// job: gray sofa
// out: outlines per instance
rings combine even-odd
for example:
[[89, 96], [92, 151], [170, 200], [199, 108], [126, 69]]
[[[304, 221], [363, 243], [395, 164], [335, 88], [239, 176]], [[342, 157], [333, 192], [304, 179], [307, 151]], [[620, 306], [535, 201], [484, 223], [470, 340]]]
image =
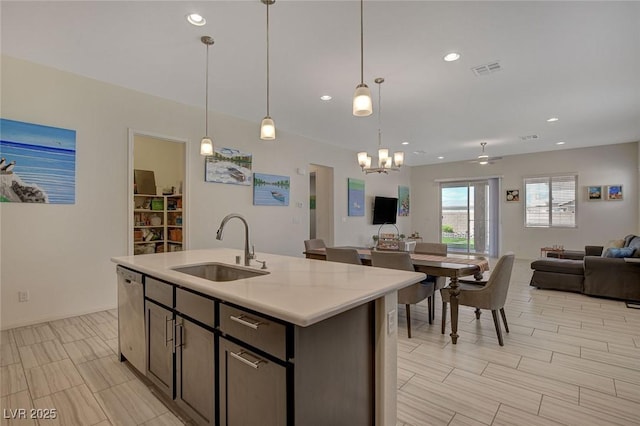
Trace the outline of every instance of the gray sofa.
[[[586, 246], [582, 260], [575, 259], [566, 259], [544, 258], [532, 262], [531, 267], [534, 271], [530, 285], [540, 288], [579, 292], [587, 295], [634, 301], [640, 301], [640, 263], [627, 263], [623, 258], [601, 257], [603, 246]], [[624, 240], [624, 247], [636, 247], [633, 257], [640, 258], [640, 236], [628, 235]]]

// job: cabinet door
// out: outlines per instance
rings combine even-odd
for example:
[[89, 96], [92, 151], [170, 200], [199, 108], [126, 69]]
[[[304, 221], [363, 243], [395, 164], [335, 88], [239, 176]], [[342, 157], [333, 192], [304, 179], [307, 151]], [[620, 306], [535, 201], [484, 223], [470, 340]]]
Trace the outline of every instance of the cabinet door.
[[220, 424], [226, 426], [260, 425], [264, 426], [283, 426], [287, 425], [286, 416], [286, 369], [282, 366], [265, 359], [221, 337], [220, 347]]
[[148, 300], [145, 303], [147, 335], [147, 377], [161, 390], [166, 394], [173, 399], [174, 395], [174, 318], [172, 312]]
[[176, 359], [176, 401], [198, 424], [211, 425], [215, 424], [215, 392], [214, 333], [182, 317], [177, 314], [176, 319], [176, 338], [177, 342]]

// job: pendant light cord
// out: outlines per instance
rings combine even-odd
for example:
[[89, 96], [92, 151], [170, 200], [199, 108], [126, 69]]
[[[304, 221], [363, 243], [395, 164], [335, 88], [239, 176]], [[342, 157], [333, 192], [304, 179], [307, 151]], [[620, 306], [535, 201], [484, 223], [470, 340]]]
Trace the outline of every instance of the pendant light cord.
[[361, 84], [364, 84], [363, 71], [364, 63], [363, 58], [364, 52], [363, 54], [364, 50], [363, 44], [364, 46], [363, 25], [363, 4], [364, 0], [361, 0]]
[[267, 10], [266, 11], [266, 29], [267, 35], [266, 33], [267, 51], [266, 71], [267, 79], [266, 85], [267, 109], [267, 116], [270, 116], [269, 100], [270, 96], [270, 81], [269, 52], [269, 1], [267, 1], [266, 6]]
[[205, 93], [205, 115], [206, 113], [205, 122], [205, 136], [209, 137], [208, 136], [208, 123], [209, 119], [208, 114], [208, 105], [209, 83], [209, 44], [206, 44], [206, 81], [205, 88], [206, 86]]
[[381, 132], [381, 109], [382, 111], [381, 104], [381, 82], [378, 82], [378, 92], [379, 90], [378, 97], [378, 127], [379, 125], [378, 134], [378, 147], [381, 148], [381, 137], [382, 139]]

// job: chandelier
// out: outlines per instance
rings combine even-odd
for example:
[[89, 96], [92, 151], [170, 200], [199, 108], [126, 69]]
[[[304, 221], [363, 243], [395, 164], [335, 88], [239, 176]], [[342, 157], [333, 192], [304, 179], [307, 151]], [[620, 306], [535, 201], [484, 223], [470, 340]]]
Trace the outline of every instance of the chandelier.
[[389, 155], [389, 150], [382, 147], [381, 115], [382, 111], [381, 102], [381, 85], [384, 81], [384, 78], [377, 78], [373, 81], [378, 85], [378, 167], [372, 167], [372, 157], [366, 152], [359, 152], [357, 155], [358, 162], [362, 170], [365, 174], [376, 173], [381, 173], [388, 174], [389, 171], [398, 171], [404, 162], [404, 152], [400, 151], [394, 153], [392, 159]]

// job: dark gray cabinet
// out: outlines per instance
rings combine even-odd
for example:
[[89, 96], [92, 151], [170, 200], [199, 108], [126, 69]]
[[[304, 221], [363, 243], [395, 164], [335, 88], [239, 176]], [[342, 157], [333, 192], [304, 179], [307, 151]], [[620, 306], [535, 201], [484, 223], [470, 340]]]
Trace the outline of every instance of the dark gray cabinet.
[[174, 316], [173, 312], [149, 300], [145, 300], [145, 307], [146, 330], [147, 338], [147, 377], [163, 392], [173, 399], [174, 385]]

